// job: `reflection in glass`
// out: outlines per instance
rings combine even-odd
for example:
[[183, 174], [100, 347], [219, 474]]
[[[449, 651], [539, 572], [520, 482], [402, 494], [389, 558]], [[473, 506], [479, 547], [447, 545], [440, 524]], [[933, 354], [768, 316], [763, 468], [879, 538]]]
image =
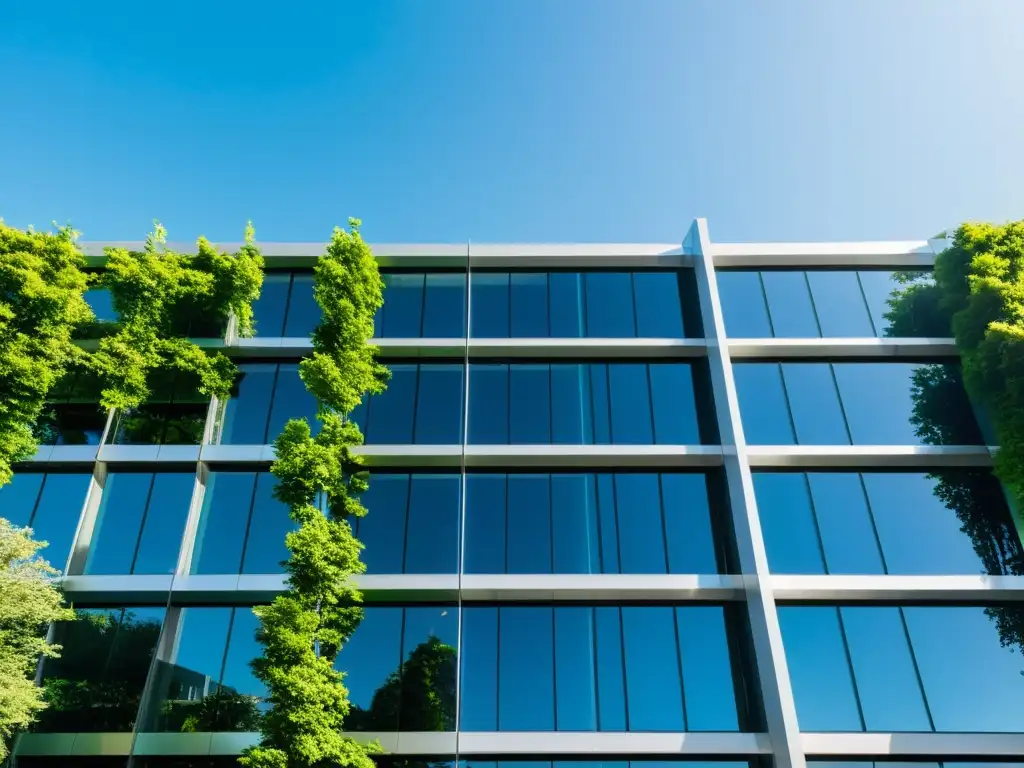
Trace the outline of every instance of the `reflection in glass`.
[[58, 381], [47, 395], [47, 400], [39, 417], [31, 427], [37, 443], [41, 445], [99, 445], [108, 419], [108, 409], [99, 406], [100, 390], [97, 380], [85, 375], [69, 375]]
[[38, 553], [58, 570], [63, 570], [67, 562], [92, 477], [91, 473], [19, 473], [14, 474], [12, 482], [0, 487], [0, 515], [18, 527], [28, 527], [32, 529], [34, 539], [49, 544]]
[[42, 682], [47, 708], [41, 712], [34, 729], [43, 732], [123, 732], [132, 730], [164, 616], [164, 610], [155, 608], [114, 609], [77, 609], [75, 620], [55, 624], [54, 641], [63, 648], [60, 658], [47, 658], [43, 665]]
[[658, 606], [629, 607], [545, 606], [470, 607], [463, 608], [461, 730], [474, 731], [630, 730], [637, 731], [740, 731], [734, 680], [734, 664], [726, 637], [724, 609], [717, 606], [684, 607]]
[[85, 569], [85, 574], [165, 574], [174, 572], [195, 481], [195, 473], [145, 473], [111, 472], [106, 479]]

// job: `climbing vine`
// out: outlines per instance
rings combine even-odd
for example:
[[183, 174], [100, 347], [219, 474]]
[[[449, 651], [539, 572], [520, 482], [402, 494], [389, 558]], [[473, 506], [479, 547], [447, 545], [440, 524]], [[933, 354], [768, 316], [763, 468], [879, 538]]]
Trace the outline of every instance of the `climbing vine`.
[[76, 233], [68, 226], [51, 233], [24, 231], [7, 226], [0, 219], [0, 487], [11, 480], [13, 463], [29, 459], [37, 448], [32, 428], [42, 412], [48, 393], [74, 363], [84, 360], [84, 354], [72, 341], [73, 329], [92, 320], [93, 314], [83, 297], [88, 280], [83, 270], [85, 259], [75, 244]]
[[261, 622], [257, 635], [265, 653], [251, 662], [255, 675], [267, 686], [270, 709], [261, 720], [261, 744], [245, 751], [239, 762], [249, 768], [319, 768], [323, 766], [373, 767], [370, 755], [381, 752], [378, 744], [363, 744], [342, 734], [343, 723], [351, 708], [343, 674], [335, 668], [337, 656], [362, 620], [361, 595], [351, 578], [365, 570], [350, 521], [367, 513], [357, 497], [368, 488], [368, 477], [353, 449], [362, 443], [362, 434], [349, 415], [368, 393], [382, 393], [390, 372], [376, 360], [377, 348], [371, 344], [374, 314], [383, 302], [382, 283], [372, 251], [359, 234], [360, 221], [350, 218], [348, 232], [336, 227], [325, 255], [319, 259], [314, 272], [314, 295], [324, 314], [312, 337], [314, 353], [300, 364], [301, 379], [318, 401], [318, 434], [305, 419], [289, 421], [275, 442], [276, 459], [271, 470], [278, 480], [274, 496], [287, 505], [298, 529], [287, 535], [286, 590], [269, 605], [254, 609]]
[[244, 244], [236, 254], [221, 252], [202, 236], [197, 242], [195, 254], [180, 254], [165, 248], [166, 232], [158, 222], [140, 253], [120, 248], [108, 248], [106, 267], [94, 282], [97, 287], [109, 289], [118, 320], [98, 342], [98, 347], [89, 360], [89, 369], [100, 378], [102, 406], [123, 409], [136, 408], [149, 397], [155, 377], [175, 372], [194, 379], [196, 389], [203, 395], [225, 397], [230, 390], [238, 370], [226, 355], [202, 349], [192, 338], [203, 336], [222, 336], [231, 312], [237, 320], [239, 336], [251, 335], [253, 328], [252, 302], [260, 295], [264, 260], [254, 241], [254, 231], [251, 224], [246, 227]]

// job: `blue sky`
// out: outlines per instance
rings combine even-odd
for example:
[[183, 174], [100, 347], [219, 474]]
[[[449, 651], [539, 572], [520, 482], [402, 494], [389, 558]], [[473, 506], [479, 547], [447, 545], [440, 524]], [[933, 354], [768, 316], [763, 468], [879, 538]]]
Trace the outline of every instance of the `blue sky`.
[[1024, 218], [1024, 47], [1019, 44], [1024, 5], [1020, 0], [858, 0], [751, 2], [723, 0], [298, 0], [276, 4], [228, 0], [89, 3], [55, 0], [48, 3], [5, 3], [0, 11], [0, 72], [4, 73], [0, 130], [0, 215], [15, 226], [71, 221], [89, 239], [141, 239], [157, 217], [175, 239], [237, 240], [250, 217], [261, 240], [319, 240], [350, 215], [360, 216], [372, 241], [681, 241], [693, 216], [707, 216], [713, 241], [923, 238], [967, 218]]

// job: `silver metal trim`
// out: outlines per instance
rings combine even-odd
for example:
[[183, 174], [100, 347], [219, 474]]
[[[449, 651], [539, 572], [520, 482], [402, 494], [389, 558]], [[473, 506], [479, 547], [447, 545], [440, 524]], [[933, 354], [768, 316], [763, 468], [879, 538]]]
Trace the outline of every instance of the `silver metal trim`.
[[984, 733], [808, 733], [801, 734], [802, 747], [808, 755], [821, 756], [864, 757], [903, 756], [914, 759], [927, 757], [948, 758], [999, 757], [1019, 759], [1024, 752], [1024, 734]]
[[718, 268], [736, 268], [791, 267], [810, 268], [843, 266], [854, 267], [913, 267], [933, 267], [935, 253], [928, 241], [870, 241], [866, 242], [791, 243], [709, 243], [714, 264]]
[[892, 359], [957, 357], [957, 352], [954, 339], [942, 338], [821, 338], [794, 339], [790, 338], [763, 338], [759, 339], [728, 339], [729, 351], [731, 359], [779, 359], [826, 358], [830, 360], [848, 358]]
[[890, 602], [892, 603], [929, 602], [985, 605], [998, 601], [1024, 601], [1024, 576], [946, 575], [773, 575], [770, 579], [776, 600], [782, 602], [814, 602], [835, 603], [851, 601]]
[[924, 469], [944, 467], [992, 467], [992, 449], [985, 446], [824, 446], [797, 445], [793, 446], [747, 446], [746, 450], [750, 467], [757, 469], [783, 468], [787, 469], [804, 468], [809, 469], [840, 468], [853, 470], [869, 468], [887, 468]]

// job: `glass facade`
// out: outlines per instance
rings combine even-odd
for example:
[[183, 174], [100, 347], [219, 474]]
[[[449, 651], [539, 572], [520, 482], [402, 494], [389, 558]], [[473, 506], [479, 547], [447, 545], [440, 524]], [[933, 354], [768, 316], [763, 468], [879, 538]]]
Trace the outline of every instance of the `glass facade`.
[[[680, 252], [611, 250], [488, 252], [461, 265], [451, 254], [390, 256], [383, 271], [385, 304], [374, 321], [378, 339], [402, 339], [385, 360], [393, 375], [386, 392], [367, 398], [352, 415], [366, 437], [370, 487], [361, 500], [370, 512], [352, 524], [364, 548], [363, 621], [337, 659], [352, 705], [344, 726], [354, 737], [381, 739], [380, 768], [761, 767], [874, 768], [874, 760], [916, 766], [1018, 765], [1023, 752], [1024, 550], [1016, 504], [994, 475], [982, 413], [969, 398], [941, 322], [925, 316], [889, 318], [893, 291], [931, 278], [921, 252], [860, 258], [847, 248], [829, 256], [747, 257], [735, 249], [705, 257], [697, 227]], [[212, 404], [188, 381], [159, 382], [149, 403], [130, 412], [107, 413], [85, 381], [62, 381], [36, 431], [41, 449], [0, 491], [0, 514], [50, 543], [42, 554], [61, 570], [77, 617], [52, 628], [64, 653], [41, 663], [38, 678], [50, 706], [17, 744], [15, 767], [220, 768], [255, 741], [267, 694], [248, 664], [260, 652], [253, 609], [281, 591], [292, 519], [274, 493], [270, 446], [289, 418], [315, 419], [316, 405], [298, 376], [304, 342], [320, 318], [309, 261], [278, 257], [255, 308], [257, 338], [227, 351], [238, 358], [239, 374], [231, 396]], [[117, 320], [108, 296], [95, 290], [87, 297], [103, 320]], [[837, 340], [874, 338], [855, 353]], [[804, 339], [800, 345], [774, 346], [772, 339]]]

